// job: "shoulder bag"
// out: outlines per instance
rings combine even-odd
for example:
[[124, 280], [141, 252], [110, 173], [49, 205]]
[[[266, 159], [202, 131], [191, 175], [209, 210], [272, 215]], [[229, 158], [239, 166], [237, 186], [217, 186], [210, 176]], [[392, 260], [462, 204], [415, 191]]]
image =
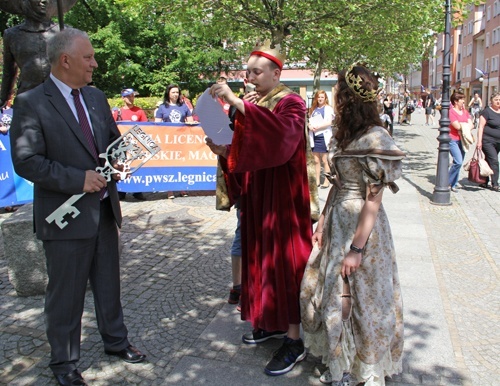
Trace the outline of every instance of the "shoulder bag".
[[477, 148], [476, 148], [472, 157], [471, 161], [469, 162], [468, 179], [471, 182], [479, 184], [485, 184], [487, 181], [486, 177], [483, 177], [480, 172], [479, 161], [479, 152]]

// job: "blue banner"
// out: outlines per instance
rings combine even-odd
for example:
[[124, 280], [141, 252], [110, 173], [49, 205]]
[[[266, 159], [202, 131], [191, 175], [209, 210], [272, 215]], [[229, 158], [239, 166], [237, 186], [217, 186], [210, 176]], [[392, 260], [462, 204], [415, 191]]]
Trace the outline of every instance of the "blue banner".
[[6, 133], [8, 134], [0, 135], [0, 207], [4, 207], [29, 203], [33, 201], [33, 184], [30, 182], [18, 176], [14, 171], [12, 163], [10, 147], [10, 138], [8, 132]]
[[[217, 158], [204, 143], [205, 134], [199, 125], [193, 125], [162, 123], [140, 123], [141, 128], [154, 139], [161, 148], [160, 152], [126, 180], [118, 183], [118, 191], [131, 193], [138, 192], [187, 191], [216, 190], [216, 172]], [[0, 135], [0, 207], [10, 206], [33, 202], [33, 187], [31, 182], [27, 181], [15, 174], [12, 164], [9, 135]], [[119, 129], [123, 133], [137, 123], [118, 122]]]

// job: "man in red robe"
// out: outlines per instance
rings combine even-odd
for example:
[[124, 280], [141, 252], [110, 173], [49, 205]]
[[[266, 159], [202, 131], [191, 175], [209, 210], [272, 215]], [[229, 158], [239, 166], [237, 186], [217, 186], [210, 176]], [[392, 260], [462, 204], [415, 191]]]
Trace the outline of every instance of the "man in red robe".
[[232, 145], [215, 145], [209, 138], [207, 143], [213, 152], [218, 155], [223, 169], [226, 173], [242, 173], [240, 196], [242, 247], [242, 280], [241, 311], [242, 319], [252, 322], [254, 331], [243, 335], [243, 342], [249, 344], [261, 343], [271, 338], [285, 338], [282, 345], [264, 369], [268, 375], [279, 375], [290, 371], [296, 363], [305, 358], [306, 353], [300, 335], [300, 317], [299, 302], [300, 286], [306, 263], [312, 248], [311, 241], [312, 229], [309, 188], [306, 167], [306, 148], [305, 127], [306, 107], [302, 98], [280, 83], [283, 60], [278, 50], [267, 47], [258, 47], [251, 53], [247, 67], [247, 80], [257, 88], [239, 99], [226, 84], [214, 84], [211, 89], [212, 96], [223, 98], [237, 109]]

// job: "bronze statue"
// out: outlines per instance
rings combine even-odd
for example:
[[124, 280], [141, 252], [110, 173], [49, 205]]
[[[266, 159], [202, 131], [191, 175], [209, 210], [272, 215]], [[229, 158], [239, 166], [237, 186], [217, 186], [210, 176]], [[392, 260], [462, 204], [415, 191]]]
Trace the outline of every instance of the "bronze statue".
[[[20, 69], [17, 92], [19, 94], [35, 87], [44, 81], [50, 73], [50, 66], [46, 51], [46, 42], [53, 35], [59, 31], [59, 26], [50, 20], [58, 13], [57, 0], [0, 0], [0, 9], [6, 12], [23, 15], [25, 19], [24, 23], [10, 28], [4, 31], [3, 41], [4, 49], [4, 60], [3, 75], [0, 93], [0, 108], [11, 98], [16, 78]], [[62, 12], [66, 12], [75, 4], [77, 0], [61, 0]]]

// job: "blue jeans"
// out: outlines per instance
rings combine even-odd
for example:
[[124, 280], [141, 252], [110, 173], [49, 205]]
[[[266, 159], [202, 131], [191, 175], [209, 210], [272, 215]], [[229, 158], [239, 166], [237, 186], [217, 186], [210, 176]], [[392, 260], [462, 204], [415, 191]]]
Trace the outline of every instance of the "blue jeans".
[[240, 209], [238, 208], [236, 212], [237, 216], [237, 225], [233, 241], [231, 248], [231, 256], [242, 256], [241, 237], [241, 218]]
[[462, 147], [461, 140], [452, 140], [450, 143], [450, 153], [452, 157], [453, 162], [449, 170], [449, 184], [453, 189], [457, 185], [459, 177], [460, 170], [462, 166], [465, 153]]

